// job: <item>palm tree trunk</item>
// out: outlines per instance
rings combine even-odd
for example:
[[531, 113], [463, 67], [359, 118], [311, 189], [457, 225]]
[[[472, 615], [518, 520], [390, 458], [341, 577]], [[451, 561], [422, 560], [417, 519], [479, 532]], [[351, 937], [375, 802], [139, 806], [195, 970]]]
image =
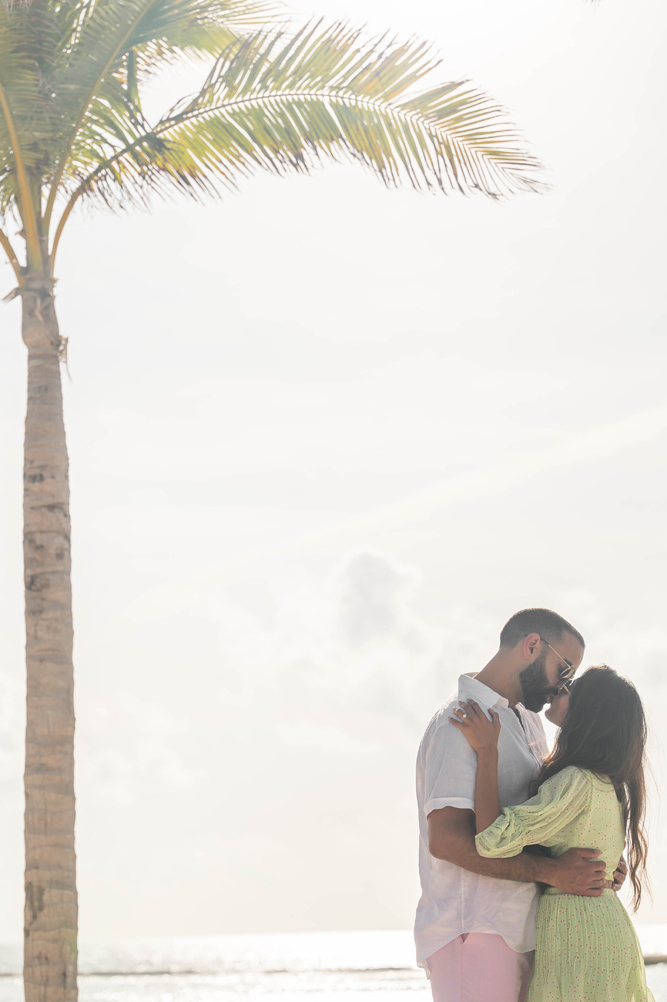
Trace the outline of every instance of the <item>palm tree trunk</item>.
[[28, 395], [25, 432], [24, 488], [24, 553], [26, 620], [27, 705], [25, 783], [25, 886], [24, 979], [26, 1002], [75, 1002], [77, 995], [77, 901], [74, 832], [75, 809], [73, 740], [74, 736], [70, 530], [68, 463], [63, 414], [60, 363], [64, 343], [60, 336], [53, 300], [53, 282], [36, 272], [24, 277], [22, 289], [23, 316], [22, 335], [28, 350]]

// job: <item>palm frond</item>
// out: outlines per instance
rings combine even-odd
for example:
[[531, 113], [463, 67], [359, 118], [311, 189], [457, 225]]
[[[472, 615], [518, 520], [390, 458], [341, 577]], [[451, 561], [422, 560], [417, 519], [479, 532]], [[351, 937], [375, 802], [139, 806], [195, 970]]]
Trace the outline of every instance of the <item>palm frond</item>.
[[490, 97], [459, 81], [413, 94], [413, 87], [436, 66], [428, 46], [419, 42], [396, 43], [384, 36], [363, 44], [359, 32], [339, 23], [330, 26], [308, 25], [292, 36], [261, 31], [237, 42], [219, 59], [200, 92], [172, 108], [153, 128], [130, 140], [80, 180], [75, 196], [98, 194], [109, 204], [147, 197], [152, 190], [163, 193], [176, 189], [196, 197], [213, 193], [260, 168], [276, 172], [309, 170], [322, 158], [359, 160], [390, 186], [406, 179], [417, 189], [480, 191], [492, 197], [521, 190], [540, 190], [540, 163], [523, 148], [504, 111]]
[[[52, 184], [45, 215], [48, 224], [58, 190], [80, 130], [84, 130], [84, 145], [93, 143], [98, 159], [108, 147], [104, 124], [111, 117], [140, 118], [139, 84], [152, 72], [185, 55], [207, 56], [236, 40], [240, 29], [248, 30], [273, 15], [274, 8], [259, 0], [113, 0], [86, 0], [70, 5], [43, 0], [48, 8], [57, 6], [60, 16], [56, 25], [60, 32], [58, 54], [50, 74], [50, 87], [57, 100], [59, 126], [47, 158], [52, 161]], [[115, 91], [115, 101], [105, 91]]]
[[80, 72], [83, 65], [94, 74], [104, 65], [117, 69], [127, 54], [133, 50], [139, 62], [139, 69], [151, 73], [164, 68], [164, 60], [184, 54], [199, 56], [218, 55], [222, 49], [240, 36], [265, 25], [276, 17], [281, 8], [270, 0], [104, 0], [79, 0], [80, 14], [72, 24], [71, 36], [63, 44], [63, 67], [75, 84], [85, 84], [85, 78]]
[[5, 233], [0, 228], [0, 245], [4, 250], [17, 279], [19, 278], [21, 269], [20, 263], [11, 242]]
[[[95, 198], [113, 208], [177, 191], [198, 198], [218, 193], [257, 171], [309, 171], [324, 160], [359, 161], [389, 186], [407, 180], [416, 190], [477, 191], [495, 198], [516, 191], [542, 189], [541, 165], [525, 148], [503, 109], [492, 99], [461, 80], [420, 90], [437, 63], [428, 44], [414, 40], [400, 43], [386, 35], [370, 39], [344, 23], [311, 23], [292, 34], [275, 28], [276, 5], [270, 0], [31, 0], [13, 4], [0, 0], [0, 220], [18, 212], [25, 225], [29, 198], [34, 218], [24, 230], [33, 248], [48, 235], [56, 205], [64, 205], [54, 240], [54, 248], [74, 207], [82, 197]], [[148, 77], [177, 58], [210, 56], [222, 50], [200, 90], [174, 106], [152, 125], [142, 112], [141, 91]]]
[[[8, 209], [13, 207], [21, 220], [31, 264], [37, 267], [41, 265], [41, 249], [39, 241], [39, 204], [35, 204], [34, 176], [39, 170], [41, 153], [39, 136], [48, 128], [48, 102], [45, 98], [42, 73], [46, 47], [40, 31], [35, 29], [29, 31], [24, 19], [20, 24], [4, 6], [0, 14], [0, 217], [4, 218]], [[3, 240], [3, 248], [8, 252]]]
[[155, 72], [157, 57], [161, 60], [185, 53], [196, 57], [217, 55], [238, 38], [267, 25], [283, 11], [279, 6], [258, 0], [159, 0], [142, 20], [130, 42], [138, 55], [146, 72]]
[[[7, 178], [11, 198], [16, 196], [16, 178], [10, 178], [15, 166], [14, 144], [9, 134], [12, 122], [20, 145], [22, 160], [26, 170], [34, 169], [38, 164], [40, 152], [36, 138], [46, 126], [44, 120], [44, 104], [39, 62], [31, 53], [35, 42], [28, 31], [25, 19], [16, 17], [6, 7], [0, 6], [0, 86], [6, 98], [8, 113], [0, 113], [0, 175]], [[0, 193], [0, 199], [7, 197], [6, 193]]]
[[[13, 211], [23, 216], [19, 178], [22, 170], [26, 173], [34, 196], [33, 214], [42, 233], [47, 234], [57, 195], [68, 190], [68, 168], [82, 174], [114, 153], [121, 144], [145, 131], [148, 124], [142, 119], [139, 89], [149, 74], [184, 56], [209, 56], [273, 17], [280, 8], [268, 0], [69, 0], [22, 0], [12, 3], [2, 0], [0, 7], [0, 85], [6, 98], [6, 111], [0, 110], [0, 221]], [[78, 150], [86, 150], [89, 158], [82, 164], [71, 154], [78, 141]]]

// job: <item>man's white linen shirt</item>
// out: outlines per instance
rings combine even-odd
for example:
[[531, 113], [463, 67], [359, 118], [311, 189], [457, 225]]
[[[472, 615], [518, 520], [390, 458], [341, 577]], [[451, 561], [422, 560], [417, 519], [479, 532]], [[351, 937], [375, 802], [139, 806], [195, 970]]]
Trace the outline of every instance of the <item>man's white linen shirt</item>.
[[474, 810], [477, 757], [464, 735], [448, 721], [460, 701], [472, 698], [485, 710], [492, 708], [498, 713], [501, 725], [498, 749], [498, 778], [500, 803], [503, 807], [525, 802], [530, 796], [530, 785], [537, 776], [548, 750], [542, 721], [538, 715], [518, 705], [519, 719], [506, 699], [470, 675], [459, 677], [459, 688], [435, 714], [428, 726], [420, 746], [417, 759], [417, 796], [419, 808], [420, 838], [419, 865], [422, 894], [418, 905], [415, 926], [417, 961], [423, 967], [426, 959], [460, 934], [475, 932], [501, 935], [511, 949], [522, 953], [535, 949], [535, 929], [539, 891], [536, 884], [497, 879], [475, 874], [430, 854], [427, 819], [429, 812], [449, 806]]

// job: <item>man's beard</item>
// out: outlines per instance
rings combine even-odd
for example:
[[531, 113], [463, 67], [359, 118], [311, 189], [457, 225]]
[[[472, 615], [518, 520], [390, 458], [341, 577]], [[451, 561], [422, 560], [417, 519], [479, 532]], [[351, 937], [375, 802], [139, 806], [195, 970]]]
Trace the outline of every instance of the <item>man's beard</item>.
[[539, 712], [545, 704], [549, 696], [555, 695], [557, 690], [549, 684], [545, 669], [546, 661], [546, 653], [544, 650], [536, 659], [519, 673], [519, 679], [523, 695], [522, 702], [526, 709], [535, 712]]

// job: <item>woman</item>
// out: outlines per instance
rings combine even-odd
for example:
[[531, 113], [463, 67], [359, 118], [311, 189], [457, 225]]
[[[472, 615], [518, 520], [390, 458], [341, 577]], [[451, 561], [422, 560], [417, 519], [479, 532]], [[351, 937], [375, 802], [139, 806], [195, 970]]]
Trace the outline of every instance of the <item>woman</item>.
[[641, 700], [634, 686], [605, 665], [591, 668], [554, 699], [546, 716], [561, 728], [536, 783], [537, 792], [528, 802], [501, 810], [498, 797], [497, 772], [497, 745], [500, 726], [498, 715], [490, 709], [491, 721], [475, 702], [466, 703], [451, 722], [461, 730], [478, 755], [475, 803], [477, 851], [484, 857], [512, 857], [529, 845], [548, 846], [555, 857], [576, 846], [598, 848], [607, 862], [606, 887], [598, 898], [563, 894], [551, 886], [542, 895], [538, 912], [535, 962], [526, 1002], [649, 1002], [653, 997], [646, 985], [643, 958], [634, 928], [616, 893], [611, 889], [613, 864], [621, 856], [626, 838], [629, 872], [634, 891], [633, 906], [637, 909], [645, 880], [646, 840], [643, 827], [645, 807], [644, 760], [647, 729]]

